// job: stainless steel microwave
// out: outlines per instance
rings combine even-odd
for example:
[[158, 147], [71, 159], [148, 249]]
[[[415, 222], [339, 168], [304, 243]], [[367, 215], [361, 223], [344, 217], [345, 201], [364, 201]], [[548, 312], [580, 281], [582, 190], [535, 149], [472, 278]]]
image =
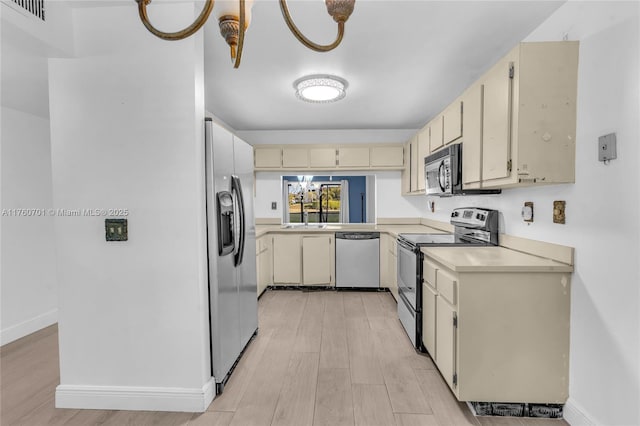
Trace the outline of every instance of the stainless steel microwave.
[[462, 143], [457, 143], [448, 146], [424, 158], [425, 176], [425, 186], [427, 195], [443, 196], [485, 194], [497, 194], [502, 192], [498, 189], [463, 189], [462, 162]]

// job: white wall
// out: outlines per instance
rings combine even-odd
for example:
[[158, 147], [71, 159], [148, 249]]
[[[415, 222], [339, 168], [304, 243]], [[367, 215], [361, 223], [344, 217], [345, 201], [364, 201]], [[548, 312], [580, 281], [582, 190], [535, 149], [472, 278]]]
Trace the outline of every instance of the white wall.
[[[529, 40], [559, 40], [567, 33], [570, 40], [580, 40], [576, 166], [576, 184], [506, 190], [500, 195], [435, 199], [436, 213], [426, 213], [426, 217], [447, 221], [451, 208], [469, 205], [499, 209], [503, 215], [503, 231], [509, 234], [575, 247], [575, 271], [572, 279], [570, 393], [566, 416], [571, 424], [640, 425], [639, 405], [640, 397], [640, 268], [640, 226], [637, 219], [640, 206], [638, 163], [640, 159], [639, 104], [639, 38], [638, 3], [590, 2], [568, 2], [532, 35]], [[597, 137], [611, 132], [617, 133], [618, 158], [606, 166], [597, 160]], [[553, 200], [567, 200], [566, 225], [552, 224]], [[521, 220], [520, 211], [525, 201], [534, 201], [535, 222], [528, 226]]]
[[[355, 176], [374, 175], [376, 188], [376, 200], [375, 204], [376, 218], [418, 218], [422, 216], [423, 201], [422, 197], [401, 197], [401, 190], [400, 171], [358, 172], [318, 172], [319, 175], [351, 175]], [[283, 198], [281, 184], [282, 174], [293, 175], [297, 173], [267, 172], [256, 172], [256, 181], [255, 214], [256, 218], [282, 218], [282, 208]], [[277, 210], [271, 210], [272, 201], [277, 201]]]
[[[184, 41], [165, 42], [153, 36], [142, 26], [133, 6], [126, 4], [111, 7], [75, 9], [75, 19], [79, 54], [93, 56], [50, 60], [50, 98], [54, 207], [66, 209], [128, 209], [128, 242], [105, 242], [104, 217], [55, 217], [55, 229], [58, 256], [60, 371], [61, 383], [55, 394], [58, 407], [202, 411], [211, 397], [204, 203], [204, 101], [202, 32]], [[192, 20], [196, 13], [193, 3], [156, 4], [152, 14], [158, 26]]]
[[42, 214], [42, 210], [32, 211], [36, 216], [13, 216], [10, 209], [47, 209], [52, 207], [51, 160], [48, 120], [25, 112], [2, 107], [1, 145], [1, 201], [3, 212], [1, 219], [2, 232], [1, 245], [1, 318], [0, 344], [6, 344], [57, 321], [57, 294], [53, 218]]

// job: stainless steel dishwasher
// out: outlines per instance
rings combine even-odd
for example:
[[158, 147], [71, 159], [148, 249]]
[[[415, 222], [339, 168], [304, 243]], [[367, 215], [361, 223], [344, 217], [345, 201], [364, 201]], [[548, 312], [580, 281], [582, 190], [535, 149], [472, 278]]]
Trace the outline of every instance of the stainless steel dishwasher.
[[380, 284], [379, 275], [379, 258], [380, 232], [336, 232], [335, 236], [336, 244], [336, 287], [359, 288], [378, 288]]

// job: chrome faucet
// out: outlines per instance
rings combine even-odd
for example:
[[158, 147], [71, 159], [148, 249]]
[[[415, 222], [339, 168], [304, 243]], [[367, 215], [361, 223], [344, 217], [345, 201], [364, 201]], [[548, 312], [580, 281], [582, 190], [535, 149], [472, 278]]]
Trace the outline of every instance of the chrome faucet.
[[304, 211], [306, 212], [303, 212], [304, 224], [306, 228], [308, 225], [308, 212]]

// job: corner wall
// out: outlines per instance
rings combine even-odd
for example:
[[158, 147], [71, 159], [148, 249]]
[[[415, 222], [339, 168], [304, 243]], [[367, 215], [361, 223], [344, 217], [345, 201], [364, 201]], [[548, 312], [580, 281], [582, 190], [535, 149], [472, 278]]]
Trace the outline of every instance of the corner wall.
[[[502, 213], [501, 230], [512, 235], [575, 247], [575, 271], [572, 278], [570, 385], [570, 397], [565, 409], [565, 418], [573, 425], [640, 425], [640, 365], [640, 226], [638, 222], [640, 203], [639, 93], [639, 16], [637, 2], [567, 2], [529, 37], [530, 41], [559, 40], [567, 33], [569, 40], [580, 40], [576, 150], [576, 184], [505, 190], [501, 195], [445, 198], [428, 198], [435, 202], [436, 212], [431, 214], [424, 206], [427, 218], [447, 221], [451, 209], [468, 205], [499, 209]], [[597, 137], [611, 132], [616, 132], [618, 158], [605, 165], [597, 160]], [[553, 200], [566, 200], [566, 225], [553, 224], [552, 219]], [[529, 226], [522, 221], [520, 211], [525, 201], [534, 201], [534, 222]]]
[[[54, 208], [68, 210], [99, 209], [100, 215], [56, 215], [55, 230], [58, 255], [59, 306], [60, 384], [56, 391], [56, 407], [177, 411], [204, 411], [214, 394], [210, 371], [204, 191], [204, 129], [203, 32], [181, 41], [167, 42], [147, 33], [131, 4], [118, 6], [75, 9], [79, 58], [50, 60], [49, 66], [52, 157]], [[191, 21], [197, 13], [192, 2], [154, 5], [153, 18], [160, 29]], [[124, 242], [106, 242], [104, 218], [127, 218], [129, 238]]]
[[[10, 342], [57, 322], [58, 312], [53, 218], [43, 212], [52, 207], [51, 160], [49, 133], [49, 120], [7, 107], [2, 107], [1, 148], [1, 178], [2, 186], [1, 197], [2, 211], [1, 224], [2, 228], [1, 249], [1, 315], [0, 346]], [[14, 209], [27, 209], [20, 212]]]

